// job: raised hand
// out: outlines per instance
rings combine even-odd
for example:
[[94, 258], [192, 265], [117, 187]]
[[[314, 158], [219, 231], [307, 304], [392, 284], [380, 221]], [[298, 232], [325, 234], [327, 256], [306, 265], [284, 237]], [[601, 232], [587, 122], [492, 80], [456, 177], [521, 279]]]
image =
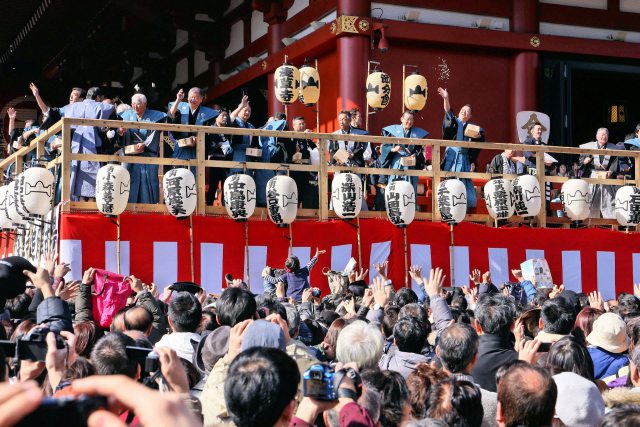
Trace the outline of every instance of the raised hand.
[[356, 276], [356, 281], [359, 281], [364, 280], [364, 279], [368, 273], [368, 269], [366, 269], [362, 268], [358, 274]]
[[177, 93], [176, 98], [176, 102], [178, 103], [182, 101], [184, 99], [185, 95], [184, 89], [181, 88]]
[[448, 96], [448, 92], [446, 88], [444, 89], [440, 87], [438, 87], [437, 91], [440, 96], [444, 99], [448, 99], [449, 95]]
[[386, 306], [390, 298], [391, 294], [391, 286], [385, 286], [385, 280], [380, 277], [375, 277], [370, 285], [375, 303], [379, 305], [382, 309]]
[[524, 344], [519, 352], [519, 359], [527, 362], [533, 364], [538, 360], [537, 352], [542, 342], [537, 339], [533, 339], [524, 343]]
[[167, 381], [173, 391], [179, 393], [189, 393], [190, 389], [187, 375], [184, 367], [181, 362], [175, 350], [165, 347], [156, 347], [154, 350], [158, 353], [160, 360], [160, 366], [162, 375]]
[[79, 281], [73, 281], [65, 285], [64, 286], [62, 281], [59, 286], [56, 288], [55, 293], [56, 296], [65, 301], [68, 301], [75, 298], [77, 292], [80, 288], [81, 282]]
[[599, 309], [600, 310], [604, 310], [605, 308], [603, 300], [602, 295], [599, 291], [593, 291], [589, 293], [588, 298], [589, 304], [591, 308]]
[[421, 275], [422, 271], [422, 267], [417, 265], [410, 266], [409, 273], [411, 277], [417, 284], [421, 284], [422, 282], [422, 277]]
[[512, 269], [511, 272], [515, 278], [519, 281], [521, 281], [523, 280], [523, 276], [521, 270], [517, 269]]
[[491, 275], [490, 271], [486, 271], [482, 276], [482, 282], [485, 283], [491, 283]]
[[424, 286], [426, 291], [429, 296], [433, 296], [440, 295], [442, 290], [443, 285], [446, 275], [443, 275], [443, 271], [440, 267], [435, 269], [431, 269], [430, 273], [429, 280], [423, 279]]
[[552, 299], [556, 297], [559, 294], [565, 290], [563, 289], [565, 289], [563, 284], [559, 285], [561, 286], [555, 285], [554, 285], [552, 290], [549, 295], [549, 298]]
[[38, 88], [34, 83], [30, 83], [29, 87], [34, 97], [38, 97], [39, 93], [39, 89]]
[[326, 250], [321, 250], [320, 248], [316, 248], [316, 251], [314, 257], [318, 257], [318, 256], [323, 254], [326, 253]]
[[478, 269], [474, 269], [469, 276], [470, 280], [475, 284], [480, 284], [481, 276], [481, 271]]
[[[370, 307], [374, 300], [374, 296], [373, 291], [372, 289], [365, 289], [364, 295], [362, 301], [362, 305], [368, 308], [370, 308]], [[304, 299], [304, 295], [303, 293], [303, 297]]]
[[15, 120], [17, 116], [17, 112], [16, 112], [15, 108], [11, 107], [7, 109], [7, 114], [10, 120]]
[[385, 261], [381, 263], [379, 263], [374, 264], [375, 269], [381, 277], [385, 280], [387, 279], [387, 276], [388, 260]]
[[67, 273], [71, 271], [70, 264], [66, 263], [60, 263], [55, 266], [53, 274], [53, 277], [61, 277], [59, 278], [65, 277]]

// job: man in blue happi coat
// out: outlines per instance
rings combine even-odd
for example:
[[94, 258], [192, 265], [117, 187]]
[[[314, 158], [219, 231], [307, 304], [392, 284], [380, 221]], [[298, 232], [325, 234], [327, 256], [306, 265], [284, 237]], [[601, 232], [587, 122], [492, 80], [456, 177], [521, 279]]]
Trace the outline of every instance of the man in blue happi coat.
[[[469, 136], [465, 135], [467, 126], [471, 125], [472, 109], [469, 104], [464, 105], [456, 118], [451, 107], [448, 91], [442, 88], [438, 88], [438, 93], [443, 99], [443, 103], [445, 114], [443, 122], [443, 139], [451, 140], [481, 142], [485, 141], [484, 129], [480, 129], [479, 133], [474, 136]], [[443, 171], [466, 172], [471, 172], [471, 163], [474, 163], [480, 149], [470, 149], [459, 147], [447, 147], [445, 151], [441, 166]], [[476, 192], [471, 179], [463, 178], [462, 180], [465, 185], [467, 192], [467, 206], [470, 208], [475, 208], [477, 203]]]
[[[183, 89], [179, 90], [176, 97], [176, 101], [169, 103], [167, 115], [170, 123], [189, 125], [210, 126], [219, 114], [219, 111], [202, 105], [205, 95], [204, 91], [197, 87], [192, 87], [188, 93], [188, 102], [183, 102], [185, 94]], [[185, 160], [196, 159], [196, 144], [195, 133], [177, 132], [170, 132], [169, 135], [175, 142], [173, 150], [172, 157]], [[180, 147], [177, 141], [184, 138], [191, 138], [186, 146]]]
[[[100, 87], [92, 87], [87, 92], [86, 99], [81, 102], [76, 102], [67, 106], [63, 115], [68, 118], [109, 119], [114, 112], [114, 105], [103, 102], [104, 96]], [[100, 167], [100, 162], [84, 161], [71, 161], [70, 193], [73, 201], [81, 198], [94, 198], [97, 173]], [[100, 127], [92, 126], [74, 126], [74, 130], [71, 143], [71, 153], [86, 154], [98, 154], [102, 145], [104, 133]]]
[[[381, 167], [402, 170], [419, 170], [424, 169], [425, 165], [424, 146], [407, 144], [383, 144], [381, 148]], [[426, 130], [414, 126], [414, 113], [409, 110], [405, 110], [401, 117], [401, 124], [386, 126], [382, 131], [382, 135], [387, 137], [408, 138], [420, 139], [425, 138], [430, 134]], [[418, 176], [405, 176], [393, 175], [389, 177], [389, 182], [397, 180], [404, 180], [410, 182], [414, 189], [414, 194], [416, 194], [418, 180]], [[402, 158], [415, 159], [415, 166], [402, 166]]]
[[[158, 165], [144, 164], [128, 164], [127, 168], [130, 173], [131, 186], [129, 199], [129, 203], [159, 203], [159, 195]], [[124, 146], [135, 145], [139, 152], [138, 156], [149, 157], [159, 157], [159, 140], [161, 131], [157, 130], [137, 129], [126, 129], [120, 128], [119, 133], [124, 141]], [[166, 114], [159, 111], [147, 109], [147, 97], [142, 94], [135, 94], [132, 98], [132, 109], [124, 111], [121, 115], [122, 121], [158, 123], [166, 121]]]

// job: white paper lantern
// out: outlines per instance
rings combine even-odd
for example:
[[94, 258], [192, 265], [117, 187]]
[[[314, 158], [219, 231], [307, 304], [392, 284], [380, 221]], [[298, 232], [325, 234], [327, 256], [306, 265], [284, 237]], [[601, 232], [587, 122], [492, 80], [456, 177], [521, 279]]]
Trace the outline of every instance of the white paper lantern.
[[375, 110], [383, 109], [390, 103], [390, 92], [391, 88], [390, 81], [390, 77], [387, 73], [381, 72], [375, 72], [368, 75], [366, 82], [366, 91], [367, 102], [370, 107]]
[[440, 182], [437, 192], [437, 204], [443, 222], [457, 224], [463, 221], [466, 215], [467, 207], [467, 202], [466, 187], [462, 181], [451, 177]]
[[170, 214], [180, 219], [186, 218], [194, 212], [197, 204], [197, 197], [195, 177], [189, 169], [185, 168], [174, 168], [164, 175], [163, 182], [165, 204]]
[[510, 180], [499, 178], [492, 178], [484, 187], [484, 194], [486, 202], [486, 206], [489, 213], [494, 219], [506, 219], [512, 216], [515, 211], [512, 184]]
[[226, 178], [223, 186], [223, 190], [225, 205], [228, 215], [237, 221], [243, 221], [249, 218], [254, 212], [256, 204], [256, 185], [254, 180], [251, 176], [244, 174], [235, 174]]
[[615, 206], [616, 218], [619, 224], [623, 226], [635, 226], [640, 224], [640, 189], [632, 185], [625, 185], [618, 189], [615, 196]]
[[416, 112], [422, 110], [426, 104], [428, 87], [427, 86], [427, 82], [425, 77], [416, 72], [406, 77], [404, 83], [404, 104], [407, 109]]
[[304, 66], [299, 69], [300, 77], [300, 88], [299, 99], [307, 107], [314, 105], [318, 102], [320, 94], [320, 79], [318, 71], [316, 68], [308, 66]]
[[355, 218], [359, 215], [361, 208], [363, 196], [362, 189], [362, 181], [356, 174], [348, 173], [339, 173], [334, 176], [332, 183], [332, 205], [335, 212], [340, 218], [347, 219]]
[[130, 192], [130, 175], [127, 169], [119, 165], [113, 164], [108, 164], [99, 169], [96, 180], [96, 203], [99, 211], [108, 216], [115, 216], [119, 215], [126, 209]]
[[589, 184], [585, 181], [581, 179], [569, 179], [562, 185], [561, 192], [561, 198], [565, 212], [568, 218], [574, 221], [580, 221], [589, 218], [591, 198]]
[[541, 193], [539, 183], [535, 176], [526, 174], [516, 177], [513, 182], [513, 187], [514, 205], [516, 214], [525, 217], [536, 216], [540, 212], [541, 206]]
[[3, 185], [5, 186], [0, 187], [0, 229], [5, 230], [10, 230], [15, 228], [11, 220], [7, 214], [8, 189], [8, 185]]
[[294, 180], [288, 176], [280, 175], [276, 175], [267, 182], [266, 189], [266, 198], [269, 218], [279, 226], [285, 226], [292, 223], [296, 218], [298, 206], [298, 191], [297, 186]]
[[40, 218], [48, 213], [51, 208], [52, 197], [55, 190], [55, 178], [52, 172], [43, 167], [36, 166], [32, 166], [19, 175], [19, 183], [15, 185], [22, 191], [19, 200], [21, 210], [29, 217]]
[[388, 217], [393, 224], [400, 227], [406, 227], [414, 220], [415, 216], [416, 206], [415, 194], [412, 184], [406, 181], [398, 180], [391, 183], [386, 187], [385, 196], [385, 204]]
[[277, 68], [274, 74], [274, 79], [275, 95], [278, 101], [284, 104], [290, 104], [296, 101], [299, 95], [300, 79], [300, 71], [294, 66], [286, 63]]
[[19, 197], [19, 193], [17, 190], [17, 185], [18, 177], [16, 177], [16, 180], [12, 181], [7, 187], [7, 209], [6, 209], [8, 218], [9, 218], [14, 226], [19, 227], [23, 226], [27, 223], [22, 213], [19, 209], [18, 203]]

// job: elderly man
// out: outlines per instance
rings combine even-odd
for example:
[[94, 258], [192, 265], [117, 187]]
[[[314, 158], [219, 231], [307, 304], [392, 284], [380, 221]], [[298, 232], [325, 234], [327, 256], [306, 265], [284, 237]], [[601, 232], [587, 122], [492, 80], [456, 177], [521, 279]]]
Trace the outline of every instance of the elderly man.
[[[443, 103], [445, 114], [443, 122], [443, 139], [451, 140], [481, 142], [485, 142], [484, 130], [480, 128], [477, 133], [467, 128], [471, 125], [472, 109], [469, 104], [464, 105], [460, 110], [457, 118], [454, 114], [451, 106], [447, 89], [438, 88], [438, 93], [443, 99]], [[446, 171], [463, 172], [471, 172], [471, 163], [474, 163], [479, 151], [478, 149], [470, 149], [458, 147], [447, 147], [442, 162], [442, 169]], [[477, 203], [475, 189], [470, 179], [462, 179], [467, 190], [467, 204], [469, 208], [475, 208]]]
[[[183, 88], [178, 91], [175, 102], [169, 103], [169, 109], [167, 114], [170, 123], [189, 125], [209, 126], [218, 115], [219, 111], [201, 105], [205, 97], [205, 93], [200, 87], [192, 87], [188, 93], [188, 102], [183, 102], [185, 94]], [[170, 132], [170, 138], [174, 138], [174, 142], [173, 157], [180, 159], [196, 159], [196, 145], [195, 134], [191, 134], [183, 132]], [[184, 146], [180, 146], [177, 140], [186, 138], [188, 139]]]
[[[424, 169], [425, 165], [425, 159], [423, 146], [418, 145], [398, 144], [384, 144], [381, 148], [381, 159], [382, 167], [400, 170], [417, 170]], [[414, 113], [409, 110], [405, 110], [402, 115], [400, 125], [391, 125], [383, 128], [382, 132], [383, 136], [402, 138], [426, 138], [429, 133], [425, 130], [414, 126]], [[414, 188], [414, 194], [417, 190], [418, 176], [390, 176], [389, 181], [400, 180], [404, 180], [410, 182]], [[414, 166], [405, 166], [402, 159], [410, 159]]]
[[[127, 164], [131, 179], [131, 187], [129, 199], [129, 203], [159, 203], [159, 195], [158, 165], [146, 164]], [[159, 145], [160, 131], [141, 129], [128, 129], [120, 128], [119, 133], [124, 140], [124, 146], [135, 146], [136, 155], [147, 157], [159, 157]], [[159, 111], [147, 109], [147, 97], [142, 94], [135, 94], [132, 98], [132, 109], [124, 111], [121, 115], [123, 121], [157, 123], [166, 121], [166, 114]]]
[[[590, 218], [601, 218], [615, 219], [615, 194], [618, 186], [601, 184], [590, 184], [591, 202], [591, 207]], [[579, 161], [581, 167], [583, 177], [600, 178], [611, 178], [617, 170], [618, 166], [618, 160], [617, 156], [582, 154]], [[599, 128], [596, 134], [596, 140], [579, 146], [581, 148], [609, 150], [621, 149], [616, 145], [608, 142], [609, 132], [607, 128]]]

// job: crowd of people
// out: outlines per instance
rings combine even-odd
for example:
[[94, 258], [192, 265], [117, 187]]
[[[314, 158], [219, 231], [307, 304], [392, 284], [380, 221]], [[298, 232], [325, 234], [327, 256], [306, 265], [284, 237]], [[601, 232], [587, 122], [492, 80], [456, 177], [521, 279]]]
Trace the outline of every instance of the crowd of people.
[[410, 426], [637, 426], [640, 421], [640, 285], [634, 286], [634, 294], [621, 293], [616, 300], [604, 301], [599, 293], [577, 294], [560, 286], [540, 288], [514, 269], [514, 281], [500, 287], [493, 284], [490, 273], [472, 270], [468, 287], [443, 288], [446, 277], [438, 267], [426, 273], [414, 265], [409, 271], [414, 287], [396, 287], [387, 277], [387, 262], [375, 265], [377, 275], [367, 284], [367, 271], [326, 272], [329, 292], [319, 291], [327, 287], [309, 281], [309, 271], [323, 251], [319, 250], [305, 267], [294, 257], [287, 258], [284, 270], [265, 268], [263, 275], [271, 285], [264, 294], [254, 294], [241, 278], [226, 277], [226, 286], [220, 295], [207, 294], [194, 283], [178, 282], [162, 290], [131, 275], [117, 285], [108, 280], [109, 272], [88, 268], [81, 282], [64, 282], [69, 266], [48, 255], [39, 268], [16, 256], [0, 260], [0, 290], [6, 298], [0, 331], [0, 350], [6, 363], [0, 371], [0, 425], [36, 425], [54, 407], [48, 397], [67, 404], [57, 415], [62, 426], [77, 415], [91, 426], [143, 425], [148, 426]]
[[[241, 135], [207, 134], [205, 153], [208, 160], [248, 161], [284, 164], [307, 164], [318, 165], [321, 160], [333, 165], [401, 170], [423, 170], [431, 167], [430, 147], [411, 144], [378, 144], [340, 140], [338, 134], [366, 135], [360, 111], [356, 109], [338, 113], [336, 139], [329, 142], [329, 157], [320, 154], [316, 143], [312, 139], [256, 137]], [[134, 94], [129, 105], [119, 99], [106, 99], [102, 89], [94, 86], [85, 92], [82, 88], [72, 88], [68, 105], [58, 108], [47, 105], [35, 84], [31, 84], [30, 88], [43, 114], [43, 122], [27, 121], [22, 129], [17, 126], [15, 109], [9, 109], [9, 154], [19, 149], [62, 117], [101, 119], [117, 119], [130, 122], [169, 123], [221, 127], [252, 128], [250, 99], [245, 95], [233, 112], [214, 103], [212, 108], [204, 106], [205, 92], [196, 86], [185, 93], [181, 88], [164, 112], [147, 108], [147, 99], [143, 93]], [[161, 132], [143, 129], [113, 129], [74, 125], [71, 148], [74, 153], [94, 154], [99, 153], [110, 154], [117, 153], [150, 157], [164, 156], [184, 160], [196, 159], [196, 133], [171, 132], [161, 141]], [[572, 177], [633, 178], [633, 159], [606, 155], [583, 155], [568, 168], [551, 157], [545, 159], [545, 174]], [[472, 122], [472, 106], [466, 103], [455, 115], [447, 89], [438, 88], [444, 111], [442, 139], [481, 142], [485, 141], [485, 129]], [[159, 203], [158, 164], [128, 164], [132, 183], [129, 203]], [[207, 204], [223, 197], [218, 190], [228, 175], [241, 172], [253, 175], [257, 185], [257, 206], [266, 206], [265, 185], [276, 171], [263, 169], [245, 171], [240, 168], [208, 168]], [[487, 166], [487, 171], [497, 174], [535, 173], [536, 169], [536, 154], [520, 147], [498, 154]], [[371, 174], [360, 175], [372, 200], [363, 202], [363, 209], [384, 210], [384, 194], [387, 184], [395, 180], [408, 180], [418, 190], [418, 176], [379, 174], [372, 168]], [[86, 200], [95, 197], [95, 179], [100, 163], [73, 161], [71, 169], [71, 195], [74, 200]], [[482, 144], [476, 149], [448, 146], [442, 156], [441, 168], [445, 171], [470, 172], [478, 170], [477, 160]], [[592, 217], [615, 218], [615, 185], [591, 185]], [[299, 191], [299, 202], [303, 208], [318, 208], [318, 175], [313, 172], [291, 172]], [[417, 139], [429, 137], [429, 132], [414, 125], [414, 112], [408, 110], [401, 115], [399, 124], [383, 127], [382, 136]], [[640, 124], [626, 141], [615, 144], [608, 142], [609, 132], [605, 127], [597, 130], [595, 141], [583, 144], [581, 148], [604, 149], [640, 149]], [[309, 132], [303, 116], [294, 117], [290, 125], [284, 113], [276, 113], [261, 129]], [[532, 121], [524, 145], [547, 145], [549, 141], [543, 140], [543, 125]], [[471, 179], [462, 179], [467, 189], [467, 206], [472, 209], [477, 206], [477, 189]], [[62, 142], [59, 134], [48, 139], [46, 146], [47, 159], [51, 160], [59, 152]], [[558, 191], [547, 182], [546, 195], [550, 202]]]

